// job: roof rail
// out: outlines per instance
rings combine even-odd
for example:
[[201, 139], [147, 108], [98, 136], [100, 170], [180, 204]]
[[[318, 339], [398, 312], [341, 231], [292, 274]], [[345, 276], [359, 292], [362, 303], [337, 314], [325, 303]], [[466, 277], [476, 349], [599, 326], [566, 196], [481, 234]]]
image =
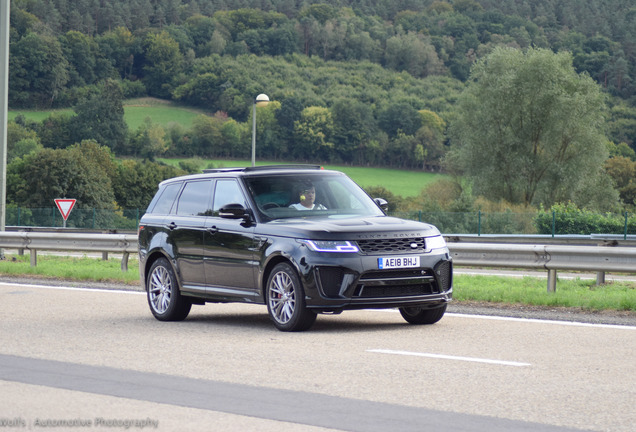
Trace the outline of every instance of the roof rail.
[[319, 170], [323, 168], [319, 165], [303, 164], [286, 164], [282, 165], [266, 165], [250, 167], [219, 168], [215, 168], [205, 169], [202, 170], [203, 173], [218, 173], [229, 172], [252, 171], [281, 170], [290, 169], [310, 169]]
[[232, 168], [215, 168], [203, 169], [202, 172], [205, 173], [215, 173], [230, 172], [234, 172], [243, 171], [247, 168], [243, 167], [234, 167]]
[[323, 168], [319, 165], [303, 164], [285, 164], [283, 165], [266, 165], [250, 167], [245, 168], [245, 171], [252, 171], [269, 170], [292, 169], [317, 169], [319, 170]]

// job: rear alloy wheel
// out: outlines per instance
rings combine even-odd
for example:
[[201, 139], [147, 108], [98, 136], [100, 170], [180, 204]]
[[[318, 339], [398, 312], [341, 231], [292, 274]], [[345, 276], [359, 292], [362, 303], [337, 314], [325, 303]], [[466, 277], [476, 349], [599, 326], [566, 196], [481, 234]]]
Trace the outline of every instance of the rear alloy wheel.
[[403, 318], [410, 324], [433, 324], [439, 321], [443, 316], [447, 308], [447, 303], [442, 306], [433, 308], [407, 307], [398, 308]]
[[289, 263], [280, 263], [274, 267], [268, 279], [266, 290], [268, 312], [275, 326], [282, 331], [303, 331], [308, 329], [312, 326], [316, 319], [316, 313], [307, 309], [305, 304], [304, 291], [299, 278], [294, 268]]
[[168, 261], [164, 258], [160, 258], [153, 263], [151, 267], [146, 282], [147, 298], [152, 313], [158, 320], [165, 321], [180, 321], [185, 319], [189, 314], [192, 304], [189, 300], [181, 295], [178, 288], [177, 281], [174, 271]]

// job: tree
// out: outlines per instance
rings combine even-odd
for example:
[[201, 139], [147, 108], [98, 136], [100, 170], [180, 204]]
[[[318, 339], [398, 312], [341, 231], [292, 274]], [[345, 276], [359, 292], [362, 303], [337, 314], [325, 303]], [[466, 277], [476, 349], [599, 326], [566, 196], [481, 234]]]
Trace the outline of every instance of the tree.
[[183, 58], [179, 50], [179, 44], [165, 31], [160, 32], [162, 33], [149, 35], [146, 42], [147, 46], [145, 54], [146, 61], [144, 68], [145, 77], [144, 82], [151, 95], [159, 97], [169, 97], [175, 82], [182, 70], [182, 66]]
[[371, 107], [367, 104], [356, 100], [348, 99], [340, 99], [334, 103], [331, 109], [334, 125], [334, 141], [336, 146], [336, 150], [344, 161], [349, 162], [355, 159], [361, 160], [361, 157], [355, 158], [359, 152], [361, 152], [364, 146], [375, 134], [376, 124]]
[[9, 104], [16, 106], [37, 106], [48, 107], [52, 105], [59, 92], [63, 89], [69, 79], [68, 69], [69, 65], [66, 59], [63, 55], [61, 46], [57, 39], [49, 36], [43, 36], [33, 33], [29, 33], [15, 43], [11, 43], [10, 50], [9, 80], [11, 84], [9, 95]]
[[215, 31], [214, 22], [212, 18], [198, 14], [187, 18], [185, 25], [186, 31], [194, 43], [197, 54], [201, 54], [205, 52], [205, 47], [210, 40]]
[[444, 143], [445, 138], [444, 134], [446, 127], [445, 121], [435, 113], [429, 110], [420, 110], [419, 113], [422, 119], [422, 125], [418, 130], [415, 135], [422, 150], [422, 155], [421, 159], [415, 158], [421, 160], [423, 169], [438, 170], [441, 164], [440, 162], [444, 155], [446, 150]]
[[280, 138], [281, 142], [279, 146], [284, 151], [293, 148], [294, 140], [294, 125], [296, 121], [300, 120], [303, 107], [302, 101], [296, 97], [289, 97], [282, 100], [280, 107], [275, 113], [276, 121], [279, 127], [280, 133]]
[[[449, 158], [450, 166], [458, 169], [474, 182], [474, 192], [492, 200], [504, 199], [513, 204], [537, 205], [542, 204], [548, 207], [554, 203], [574, 199], [589, 186], [587, 180], [597, 178], [600, 186], [603, 174], [602, 165], [607, 157], [606, 140], [602, 133], [605, 122], [605, 100], [600, 88], [589, 76], [577, 74], [572, 65], [572, 57], [568, 52], [556, 53], [543, 49], [531, 49], [524, 51], [507, 48], [496, 48], [490, 55], [477, 62], [471, 74], [470, 82], [459, 100], [456, 120], [451, 126], [452, 150]], [[606, 196], [616, 196], [610, 187], [604, 191]]]
[[71, 145], [75, 142], [74, 138], [75, 116], [64, 112], [53, 112], [35, 127], [35, 129], [41, 142], [44, 147], [53, 148], [65, 148]]
[[140, 44], [128, 29], [121, 27], [117, 27], [114, 30], [96, 38], [100, 51], [105, 57], [109, 59], [113, 67], [118, 71], [121, 78], [133, 78], [133, 68], [135, 59], [141, 52]]
[[55, 198], [71, 197], [77, 199], [77, 208], [94, 208], [107, 209], [112, 208], [115, 200], [111, 186], [111, 181], [105, 169], [101, 167], [98, 160], [94, 160], [80, 148], [70, 149], [46, 149], [26, 155], [23, 159], [15, 159], [8, 167], [12, 180], [11, 184], [7, 184], [8, 201], [21, 206], [36, 208], [51, 207]]
[[60, 37], [60, 40], [64, 54], [70, 64], [69, 71], [70, 80], [68, 86], [83, 86], [95, 83], [97, 79], [96, 70], [97, 60], [96, 62], [97, 45], [93, 39], [77, 31], [70, 31]]
[[169, 149], [169, 143], [166, 139], [167, 134], [164, 128], [158, 124], [153, 124], [151, 119], [147, 117], [134, 133], [130, 140], [134, 155], [143, 157], [145, 159], [152, 160], [163, 155]]
[[412, 32], [394, 36], [388, 39], [386, 43], [385, 59], [387, 67], [400, 71], [404, 70], [416, 77], [424, 77], [429, 75], [440, 74], [443, 72], [443, 64], [439, 59], [433, 46], [428, 39]]
[[86, 139], [96, 140], [99, 144], [107, 146], [117, 152], [125, 152], [128, 128], [124, 119], [123, 96], [120, 86], [116, 81], [108, 79], [99, 86], [99, 92], [89, 97], [74, 109], [77, 114], [74, 120], [75, 127], [74, 131], [76, 143]]
[[187, 82], [176, 88], [173, 93], [175, 99], [192, 105], [214, 110], [218, 107], [218, 100], [222, 91], [218, 77], [214, 74], [210, 72], [194, 76]]
[[607, 160], [605, 164], [606, 169], [609, 175], [613, 180], [620, 194], [620, 198], [624, 203], [632, 205], [636, 204], [636, 163], [630, 159], [622, 156], [617, 156]]
[[379, 113], [378, 118], [379, 127], [386, 132], [391, 137], [396, 137], [400, 132], [408, 135], [412, 135], [420, 128], [422, 119], [417, 110], [410, 105], [408, 101], [400, 101], [392, 103]]
[[117, 165], [117, 171], [112, 183], [116, 201], [121, 208], [135, 209], [139, 209], [143, 212], [147, 207], [157, 190], [158, 184], [165, 179], [185, 174], [185, 172], [177, 168], [161, 164], [154, 162], [130, 160], [125, 160]]
[[328, 109], [323, 107], [312, 106], [304, 109], [301, 114], [301, 118], [295, 124], [295, 135], [297, 139], [297, 146], [292, 149], [296, 156], [304, 159], [308, 158], [321, 161], [330, 160], [331, 158], [334, 145], [332, 141], [333, 131], [333, 119], [331, 113]]
[[14, 122], [8, 122], [7, 127], [7, 161], [10, 162], [14, 159], [19, 157], [23, 157], [29, 153], [39, 151], [42, 147], [37, 135], [36, 132]]
[[223, 120], [217, 116], [212, 117], [201, 114], [193, 119], [191, 131], [197, 155], [202, 156], [228, 156], [224, 151], [222, 143], [222, 134], [221, 129]]

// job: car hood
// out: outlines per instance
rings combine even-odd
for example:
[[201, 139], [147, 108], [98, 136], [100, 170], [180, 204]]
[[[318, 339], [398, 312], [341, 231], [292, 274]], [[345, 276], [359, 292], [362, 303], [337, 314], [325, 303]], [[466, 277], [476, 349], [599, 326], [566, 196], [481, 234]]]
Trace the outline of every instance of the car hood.
[[322, 218], [304, 218], [282, 219], [259, 224], [256, 228], [256, 233], [264, 235], [272, 235], [296, 238], [323, 240], [335, 240], [340, 239], [353, 240], [409, 237], [426, 237], [435, 236], [440, 234], [437, 228], [429, 224], [386, 216], [355, 218], [338, 218], [333, 216]]

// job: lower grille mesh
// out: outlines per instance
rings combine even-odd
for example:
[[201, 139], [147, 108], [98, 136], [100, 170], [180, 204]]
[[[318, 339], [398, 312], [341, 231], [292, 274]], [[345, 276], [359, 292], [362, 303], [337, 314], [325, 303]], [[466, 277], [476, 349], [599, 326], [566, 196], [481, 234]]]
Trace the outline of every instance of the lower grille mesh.
[[445, 291], [449, 290], [452, 284], [452, 263], [449, 261], [445, 261], [440, 263], [436, 266], [435, 271], [441, 290], [441, 291]]
[[343, 269], [335, 267], [320, 267], [319, 272], [320, 284], [324, 293], [328, 297], [338, 297], [345, 273]]
[[358, 298], [378, 298], [391, 297], [414, 296], [430, 294], [435, 294], [434, 284], [430, 283], [426, 284], [416, 285], [400, 285], [378, 286], [368, 286], [360, 287]]

